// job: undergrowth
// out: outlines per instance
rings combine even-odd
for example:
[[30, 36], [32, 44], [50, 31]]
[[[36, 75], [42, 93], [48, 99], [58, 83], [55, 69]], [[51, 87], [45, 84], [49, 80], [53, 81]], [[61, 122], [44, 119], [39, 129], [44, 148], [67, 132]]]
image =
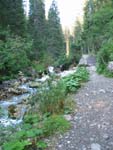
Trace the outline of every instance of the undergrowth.
[[84, 67], [80, 67], [76, 69], [78, 70], [75, 72], [75, 73], [65, 77], [62, 79], [64, 83], [64, 84], [66, 87], [66, 93], [72, 92], [76, 92], [81, 86], [82, 83], [88, 81], [89, 77], [89, 74], [86, 68]]
[[63, 133], [70, 128], [70, 123], [66, 120], [64, 119], [62, 115], [53, 115], [49, 116], [43, 115], [45, 116], [39, 116], [36, 114], [29, 114], [24, 118], [24, 122], [21, 127], [21, 130], [19, 130], [15, 133], [11, 135], [11, 136], [8, 140], [8, 141], [3, 144], [3, 150], [35, 150], [33, 149], [39, 150], [43, 150], [47, 148], [47, 144], [44, 140], [44, 138], [53, 134], [54, 133]]
[[89, 77], [89, 74], [85, 67], [81, 67], [77, 69], [77, 71], [73, 74], [68, 76], [58, 81], [56, 81], [52, 78], [55, 78], [53, 77], [46, 82], [39, 90], [36, 95], [33, 96], [29, 101], [29, 102], [31, 106], [30, 110], [27, 112], [24, 118], [23, 124], [22, 124], [20, 128], [19, 126], [13, 134], [10, 134], [10, 138], [7, 137], [6, 140], [8, 142], [4, 142], [3, 147], [2, 145], [3, 150], [45, 150], [48, 146], [44, 139], [49, 136], [53, 135], [54, 134], [63, 133], [68, 130], [71, 126], [69, 122], [63, 117], [64, 114], [68, 114], [73, 112], [75, 109], [75, 103], [69, 95], [70, 92], [76, 92], [83, 82], [87, 81]]

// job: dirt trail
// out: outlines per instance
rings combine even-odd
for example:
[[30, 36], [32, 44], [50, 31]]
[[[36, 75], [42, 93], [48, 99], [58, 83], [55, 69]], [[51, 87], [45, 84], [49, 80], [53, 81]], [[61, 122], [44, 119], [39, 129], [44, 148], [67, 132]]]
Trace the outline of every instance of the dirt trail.
[[72, 125], [73, 125], [72, 129], [62, 137], [59, 138], [59, 141], [56, 147], [56, 150], [113, 150], [113, 79], [106, 78], [95, 73], [95, 67], [91, 67], [89, 68], [90, 72], [90, 81], [85, 84], [85, 86], [80, 89], [78, 93], [74, 95], [74, 98], [77, 103], [78, 108], [79, 108], [77, 112], [74, 116], [72, 121]]

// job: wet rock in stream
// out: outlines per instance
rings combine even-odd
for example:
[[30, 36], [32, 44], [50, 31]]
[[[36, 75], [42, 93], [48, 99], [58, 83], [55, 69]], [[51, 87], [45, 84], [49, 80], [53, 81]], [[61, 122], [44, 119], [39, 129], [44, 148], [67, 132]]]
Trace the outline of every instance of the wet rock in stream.
[[16, 107], [18, 107], [14, 105], [10, 105], [8, 108], [8, 117], [13, 118], [11, 119], [16, 119], [15, 115], [14, 115], [16, 112]]
[[[39, 78], [34, 79], [33, 81], [29, 80], [28, 81], [26, 80], [20, 81], [20, 79], [16, 80], [5, 81], [2, 85], [0, 91], [0, 107], [2, 108], [3, 112], [2, 118], [1, 116], [0, 119], [0, 124], [5, 126], [14, 125], [21, 123], [25, 113], [29, 108], [29, 107], [27, 103], [28, 99], [32, 97], [32, 95], [36, 93], [37, 89], [38, 88], [42, 87], [45, 84], [47, 84], [47, 81], [52, 77], [48, 75], [44, 75], [43, 77], [39, 79]], [[61, 77], [66, 76], [75, 72], [76, 70], [76, 68], [75, 68], [56, 74], [56, 80], [53, 81], [54, 86], [56, 84], [58, 79], [63, 78]], [[50, 72], [53, 73], [53, 69], [54, 68], [50, 67]], [[24, 76], [22, 75], [20, 75], [20, 78], [24, 78]], [[68, 118], [69, 120], [69, 117]]]

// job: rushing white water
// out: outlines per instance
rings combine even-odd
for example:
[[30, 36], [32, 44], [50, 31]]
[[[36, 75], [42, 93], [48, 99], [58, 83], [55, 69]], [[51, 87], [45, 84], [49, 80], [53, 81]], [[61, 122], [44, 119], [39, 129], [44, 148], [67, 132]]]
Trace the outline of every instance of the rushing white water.
[[37, 78], [35, 81], [38, 82], [44, 82], [48, 79], [51, 78], [47, 75], [44, 76], [40, 79]]
[[17, 119], [12, 119], [8, 117], [8, 113], [7, 109], [5, 109], [6, 113], [0, 120], [1, 125], [4, 125], [2, 126], [6, 127], [10, 125], [16, 125], [21, 123], [23, 119], [23, 117], [26, 111], [26, 109], [24, 106], [21, 110], [21, 117]]
[[0, 101], [0, 107], [2, 110], [2, 114], [0, 118], [0, 124], [5, 126], [14, 125], [21, 123], [24, 115], [26, 111], [26, 107], [24, 105], [21, 109], [21, 111], [20, 118], [16, 119], [13, 119], [9, 118], [9, 116], [8, 107], [12, 105], [15, 106], [19, 104], [23, 101], [27, 99], [30, 95], [34, 94], [37, 90], [38, 89], [30, 88], [29, 88], [28, 84], [24, 84], [18, 87], [24, 89], [28, 91], [29, 92], [18, 96], [13, 96], [11, 99], [7, 100]]
[[58, 74], [61, 78], [69, 75], [74, 73], [75, 71], [76, 73], [76, 68], [72, 68], [72, 69], [61, 72]]
[[[16, 125], [22, 122], [24, 114], [25, 114], [26, 110], [26, 109], [25, 105], [22, 105], [20, 117], [17, 119], [13, 119], [9, 117], [8, 107], [12, 105], [15, 106], [19, 105], [20, 104], [30, 96], [33, 94], [35, 94], [37, 90], [36, 88], [30, 88], [28, 83], [24, 84], [23, 84], [18, 87], [24, 89], [29, 92], [27, 93], [25, 93], [21, 95], [15, 96], [14, 96], [10, 99], [0, 101], [0, 107], [2, 110], [2, 114], [3, 114], [0, 118], [0, 125], [2, 125], [6, 127], [7, 126], [12, 125]], [[76, 70], [76, 68], [72, 68], [71, 70], [60, 72], [62, 73], [56, 74], [59, 76], [62, 78], [62, 77], [67, 76], [75, 72]], [[44, 82], [49, 78], [51, 78], [47, 75], [45, 76], [40, 79], [39, 79], [34, 80], [40, 82]], [[50, 70], [52, 74], [53, 72], [53, 67], [48, 68], [50, 69], [49, 72]]]

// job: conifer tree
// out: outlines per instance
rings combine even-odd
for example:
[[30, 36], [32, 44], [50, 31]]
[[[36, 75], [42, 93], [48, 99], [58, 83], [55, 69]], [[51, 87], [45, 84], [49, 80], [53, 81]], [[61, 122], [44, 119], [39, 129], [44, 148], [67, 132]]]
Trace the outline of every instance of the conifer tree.
[[74, 31], [74, 42], [77, 49], [81, 50], [82, 48], [82, 26], [79, 20], [77, 20], [76, 23]]
[[47, 45], [47, 51], [51, 54], [53, 58], [57, 58], [63, 53], [64, 47], [63, 48], [64, 44], [64, 39], [61, 26], [60, 21], [59, 13], [58, 10], [57, 5], [55, 0], [53, 0], [52, 4], [49, 10], [48, 17], [48, 30]]
[[2, 28], [6, 28], [8, 27], [11, 31], [13, 33], [20, 36], [25, 36], [26, 28], [26, 23], [25, 18], [23, 5], [23, 1], [21, 0], [14, 0], [16, 1], [12, 0], [1, 0], [0, 3], [0, 26], [4, 27]]
[[43, 54], [45, 50], [45, 9], [44, 0], [30, 0], [30, 6], [29, 21], [29, 29], [33, 42], [33, 58], [36, 60], [38, 60]]
[[84, 50], [88, 52], [94, 52], [96, 53], [105, 42], [112, 37], [112, 21], [113, 15], [112, 4], [113, 4], [112, 0], [95, 0], [97, 1], [92, 0], [88, 0], [85, 7], [84, 14], [84, 21], [83, 28], [82, 39], [84, 42]]
[[93, 42], [94, 38], [93, 40], [93, 35], [91, 33], [91, 27], [93, 20], [93, 15], [95, 11], [95, 7], [94, 0], [88, 0], [85, 7], [84, 12], [84, 25], [83, 26], [84, 30], [82, 38], [83, 37], [82, 41], [83, 39], [84, 43], [84, 52], [86, 53], [92, 51], [94, 48]]

